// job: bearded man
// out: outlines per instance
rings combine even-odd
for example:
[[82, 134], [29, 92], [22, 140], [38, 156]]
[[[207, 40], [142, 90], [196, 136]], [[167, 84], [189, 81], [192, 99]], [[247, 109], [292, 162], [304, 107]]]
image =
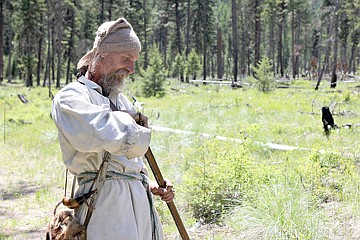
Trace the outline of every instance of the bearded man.
[[[166, 187], [162, 188], [152, 181], [147, 180], [148, 171], [142, 159], [149, 146], [150, 140], [150, 132], [147, 117], [139, 114], [131, 103], [121, 92], [121, 88], [126, 77], [134, 72], [135, 61], [138, 59], [141, 48], [140, 42], [131, 25], [123, 18], [102, 24], [98, 29], [92, 50], [80, 59], [77, 67], [81, 73], [77, 81], [69, 84], [60, 90], [53, 99], [52, 117], [58, 129], [58, 134], [64, 163], [71, 173], [76, 176], [79, 184], [75, 197], [80, 196], [94, 189], [94, 180], [102, 162], [105, 153], [110, 153], [110, 158], [104, 183], [96, 197], [95, 203], [87, 228], [87, 240], [142, 240], [163, 239], [162, 228], [155, 210], [152, 205], [152, 194], [159, 195], [163, 201], [170, 202], [175, 198], [171, 181], [166, 180]], [[84, 224], [90, 208], [84, 204], [75, 210], [76, 216], [80, 219], [80, 223]]]

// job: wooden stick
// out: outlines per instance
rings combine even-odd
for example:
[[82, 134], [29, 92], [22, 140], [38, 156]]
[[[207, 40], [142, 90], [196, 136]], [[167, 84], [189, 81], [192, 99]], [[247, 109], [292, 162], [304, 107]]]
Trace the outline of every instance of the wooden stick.
[[[145, 154], [145, 157], [148, 161], [150, 167], [157, 182], [160, 187], [166, 188], [166, 184], [159, 168], [152, 152], [150, 146]], [[181, 219], [176, 207], [173, 201], [168, 203], [167, 204], [167, 205], [169, 209], [177, 227], [180, 234], [183, 240], [190, 240], [190, 239]]]

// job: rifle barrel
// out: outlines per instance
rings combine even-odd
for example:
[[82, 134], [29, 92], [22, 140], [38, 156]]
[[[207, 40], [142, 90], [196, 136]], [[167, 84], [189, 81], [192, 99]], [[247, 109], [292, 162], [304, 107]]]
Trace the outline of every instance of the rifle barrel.
[[[150, 147], [149, 147], [146, 153], [145, 152], [145, 157], [148, 161], [150, 167], [157, 182], [159, 186], [165, 188], [166, 184], [164, 179], [158, 166]], [[167, 205], [169, 209], [177, 227], [180, 234], [183, 240], [190, 240], [190, 239], [181, 219], [176, 207], [173, 201], [168, 203], [167, 204]]]

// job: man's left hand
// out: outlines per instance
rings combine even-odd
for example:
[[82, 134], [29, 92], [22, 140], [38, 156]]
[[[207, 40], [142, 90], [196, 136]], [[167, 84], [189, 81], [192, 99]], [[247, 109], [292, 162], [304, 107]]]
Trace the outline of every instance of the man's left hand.
[[175, 189], [173, 187], [172, 183], [167, 179], [165, 179], [166, 187], [164, 188], [160, 187], [156, 182], [152, 181], [150, 184], [150, 189], [153, 194], [161, 197], [161, 201], [162, 200], [168, 203], [172, 201], [173, 202]]

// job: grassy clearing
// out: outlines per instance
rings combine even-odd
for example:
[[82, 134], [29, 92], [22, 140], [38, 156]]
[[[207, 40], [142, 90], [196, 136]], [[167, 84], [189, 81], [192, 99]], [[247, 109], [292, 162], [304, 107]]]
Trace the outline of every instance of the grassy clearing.
[[[193, 85], [184, 85], [169, 80], [166, 95], [163, 99], [138, 97], [139, 86], [131, 83], [125, 93], [129, 96], [135, 95], [139, 100], [145, 103], [143, 111], [152, 120], [150, 124], [199, 133], [192, 135], [186, 135], [154, 131], [152, 137], [152, 149], [165, 176], [173, 180], [177, 189], [176, 204], [190, 235], [195, 239], [355, 239], [360, 236], [357, 229], [360, 223], [359, 186], [359, 147], [360, 117], [359, 83], [339, 83], [336, 91], [324, 87], [318, 91], [313, 90], [314, 83], [306, 81], [296, 81], [286, 89], [278, 89], [266, 95], [250, 87], [234, 90], [226, 86], [205, 85], [197, 87]], [[28, 89], [19, 85], [1, 86], [0, 100], [1, 136], [0, 146], [2, 166], [0, 170], [0, 239], [38, 239], [42, 236], [55, 204], [63, 195], [64, 169], [62, 164], [56, 129], [49, 115], [51, 104], [47, 89], [41, 88]], [[337, 126], [352, 122], [352, 129], [342, 128], [332, 131], [330, 136], [325, 136], [322, 129], [321, 106], [331, 106]], [[163, 221], [167, 239], [176, 239], [176, 228], [164, 204], [156, 200], [156, 205]], [[260, 142], [288, 145], [310, 150], [278, 151], [256, 144]], [[243, 144], [200, 137], [200, 133], [240, 139]], [[26, 104], [20, 103], [17, 93], [22, 94], [30, 101]]]

